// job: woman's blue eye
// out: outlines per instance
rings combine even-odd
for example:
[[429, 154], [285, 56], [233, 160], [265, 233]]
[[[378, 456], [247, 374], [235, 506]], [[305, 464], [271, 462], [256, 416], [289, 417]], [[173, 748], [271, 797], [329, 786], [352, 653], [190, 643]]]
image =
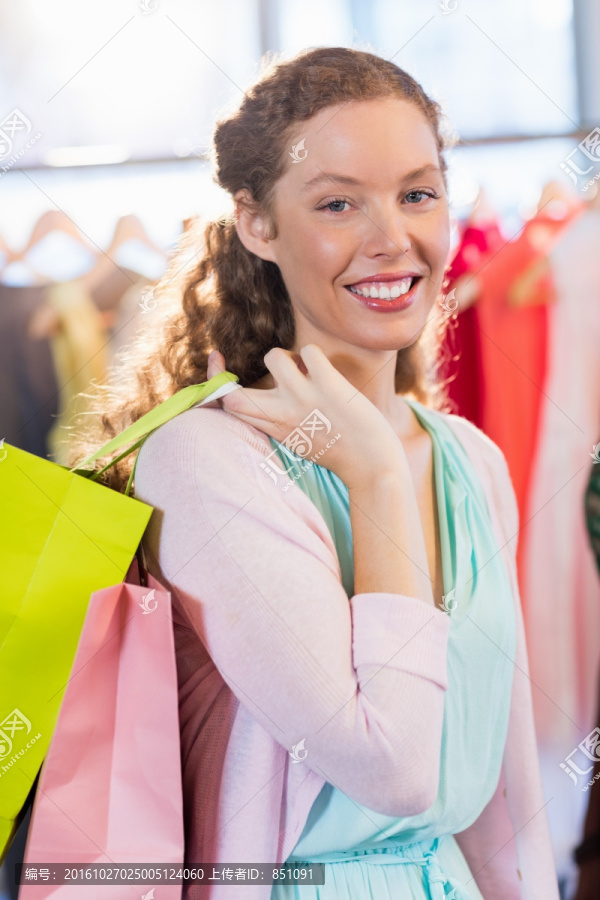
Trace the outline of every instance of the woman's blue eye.
[[406, 197], [408, 197], [416, 195], [426, 196], [432, 198], [436, 197], [436, 195], [430, 192], [419, 190], [415, 190], [417, 191], [412, 191], [407, 194]]
[[[331, 201], [330, 201], [322, 206], [318, 207], [318, 209], [326, 209], [336, 204], [345, 204], [350, 202], [342, 198], [337, 198]], [[329, 210], [333, 212], [339, 212], [343, 210]]]
[[[340, 205], [349, 204], [351, 202], [343, 198], [334, 198], [334, 199], [316, 208], [319, 210], [327, 209], [334, 213], [343, 212], [344, 210], [339, 208]], [[419, 198], [415, 201], [408, 200], [409, 205], [418, 205], [423, 202], [420, 198], [425, 197], [436, 199], [439, 196], [435, 193], [422, 190], [410, 191], [406, 196], [406, 198], [415, 197]], [[338, 205], [338, 209], [332, 209], [336, 204]]]

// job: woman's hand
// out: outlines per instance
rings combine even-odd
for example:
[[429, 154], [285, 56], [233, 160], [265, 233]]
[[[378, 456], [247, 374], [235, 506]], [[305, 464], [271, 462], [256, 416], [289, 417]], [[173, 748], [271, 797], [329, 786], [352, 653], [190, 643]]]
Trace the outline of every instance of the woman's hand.
[[[348, 488], [372, 481], [385, 472], [397, 471], [400, 466], [407, 465], [402, 443], [382, 413], [332, 365], [317, 344], [306, 344], [298, 353], [274, 347], [264, 357], [265, 365], [273, 377], [276, 386], [271, 389], [239, 388], [216, 401], [221, 408], [279, 441], [301, 456], [309, 459], [322, 452], [315, 461], [332, 471], [342, 479]], [[226, 369], [225, 359], [218, 351], [209, 363], [208, 378]]]

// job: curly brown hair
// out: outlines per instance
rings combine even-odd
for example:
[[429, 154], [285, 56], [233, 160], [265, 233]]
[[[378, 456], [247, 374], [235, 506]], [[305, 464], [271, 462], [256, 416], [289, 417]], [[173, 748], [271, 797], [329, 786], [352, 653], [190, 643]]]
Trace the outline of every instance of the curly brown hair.
[[[291, 302], [278, 265], [250, 253], [238, 237], [233, 212], [201, 226], [198, 219], [185, 231], [165, 274], [152, 291], [164, 315], [159, 328], [145, 329], [113, 360], [106, 384], [93, 384], [87, 397], [87, 411], [77, 424], [69, 426], [68, 464], [71, 468], [170, 395], [187, 386], [206, 381], [208, 352], [217, 348], [225, 357], [227, 370], [238, 376], [240, 385], [246, 388], [268, 373], [263, 357], [272, 347], [293, 348], [296, 327]], [[366, 51], [341, 47], [321, 47], [305, 51], [286, 61], [273, 54], [264, 56], [257, 81], [247, 90], [238, 108], [216, 122], [211, 153], [215, 181], [233, 197], [245, 187], [257, 208], [268, 216], [275, 237], [278, 231], [271, 211], [275, 185], [286, 168], [291, 136], [298, 126], [325, 108], [347, 102], [395, 96], [415, 104], [424, 113], [434, 133], [444, 182], [447, 188], [447, 167], [443, 151], [455, 141], [445, 129], [442, 109], [409, 74], [391, 62]], [[410, 394], [429, 407], [440, 409], [447, 407], [445, 388], [438, 376], [440, 348], [449, 316], [440, 314], [437, 303], [417, 342], [398, 351], [395, 375], [395, 393]], [[119, 491], [124, 491], [135, 457], [133, 453], [103, 473], [98, 480]], [[96, 461], [96, 471], [117, 454]]]

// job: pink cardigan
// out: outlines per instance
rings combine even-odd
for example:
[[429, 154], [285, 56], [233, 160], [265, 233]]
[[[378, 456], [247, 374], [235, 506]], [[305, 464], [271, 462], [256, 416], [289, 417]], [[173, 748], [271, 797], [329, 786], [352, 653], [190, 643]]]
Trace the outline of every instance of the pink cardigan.
[[[183, 413], [154, 432], [141, 448], [136, 470], [135, 495], [155, 508], [144, 539], [148, 568], [172, 593], [178, 673], [187, 864], [215, 864], [283, 863], [296, 844], [311, 807], [325, 780], [330, 780], [354, 800], [386, 815], [405, 816], [422, 812], [432, 804], [437, 793], [449, 618], [444, 612], [410, 596], [388, 593], [345, 594], [335, 546], [320, 512], [296, 484], [284, 493], [259, 465], [272, 450], [267, 435], [221, 409], [203, 406]], [[442, 414], [466, 450], [484, 486], [493, 515], [493, 524], [513, 587], [518, 631], [511, 712], [502, 773], [496, 792], [475, 823], [456, 837], [485, 900], [558, 900], [558, 891], [538, 764], [523, 625], [515, 571], [518, 512], [505, 460], [499, 448], [470, 422], [457, 416]], [[191, 900], [235, 900], [241, 887], [233, 881], [225, 885], [193, 886], [183, 895]], [[269, 900], [271, 885], [243, 885], [245, 900]], [[293, 764], [289, 751], [306, 738], [307, 758]]]

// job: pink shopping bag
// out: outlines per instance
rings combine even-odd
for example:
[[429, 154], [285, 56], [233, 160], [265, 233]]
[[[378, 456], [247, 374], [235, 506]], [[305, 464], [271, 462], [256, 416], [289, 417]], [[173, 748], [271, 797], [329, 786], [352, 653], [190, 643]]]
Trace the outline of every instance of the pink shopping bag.
[[136, 558], [125, 582], [93, 592], [52, 741], [42, 767], [33, 807], [25, 855], [20, 900], [72, 900], [82, 898], [139, 898], [146, 895], [164, 900], [181, 900], [182, 884], [159, 884], [153, 879], [143, 883], [139, 877], [130, 884], [58, 884], [27, 872], [27, 866], [64, 863], [104, 870], [119, 863], [140, 864], [179, 870], [184, 860], [184, 845], [177, 679], [169, 592], [148, 573], [148, 587], [140, 585]]

